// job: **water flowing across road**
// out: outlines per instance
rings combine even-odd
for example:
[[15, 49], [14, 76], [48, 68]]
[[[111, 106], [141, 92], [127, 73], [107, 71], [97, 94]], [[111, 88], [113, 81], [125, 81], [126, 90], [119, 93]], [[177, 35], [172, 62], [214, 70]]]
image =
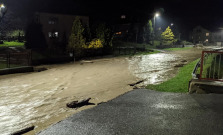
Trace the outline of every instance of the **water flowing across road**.
[[167, 80], [171, 78], [176, 75], [177, 71], [175, 67], [176, 65], [181, 63], [182, 59], [181, 55], [162, 53], [156, 53], [158, 54], [144, 55], [138, 56], [130, 58], [129, 61], [129, 68], [133, 73], [134, 75], [140, 79], [144, 80], [144, 86], [150, 84], [158, 84]]
[[181, 63], [182, 55], [177, 54], [160, 53], [148, 55], [136, 56], [129, 58], [110, 58], [106, 60], [102, 60], [94, 61], [94, 63], [82, 64], [81, 63], [71, 64], [55, 65], [48, 70], [43, 72], [18, 75], [13, 77], [0, 78], [0, 134], [6, 135], [22, 129], [25, 127], [41, 122], [44, 124], [48, 122], [51, 117], [54, 121], [48, 125], [45, 125], [41, 128], [45, 128], [51, 124], [57, 122], [54, 117], [69, 113], [70, 115], [76, 111], [74, 110], [66, 109], [66, 103], [73, 100], [80, 99], [80, 97], [91, 97], [94, 103], [106, 101], [133, 89], [128, 84], [137, 81], [137, 79], [145, 79], [143, 86], [150, 84], [156, 84], [167, 80], [176, 75], [177, 68], [174, 66]]

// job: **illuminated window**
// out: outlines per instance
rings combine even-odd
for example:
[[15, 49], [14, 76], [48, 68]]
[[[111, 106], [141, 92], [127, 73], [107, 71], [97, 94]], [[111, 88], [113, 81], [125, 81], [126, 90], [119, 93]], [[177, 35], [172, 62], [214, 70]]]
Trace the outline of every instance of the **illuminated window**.
[[125, 19], [126, 17], [126, 15], [121, 15], [121, 19]]
[[116, 35], [121, 35], [123, 33], [121, 32], [117, 32]]
[[48, 35], [51, 39], [52, 35], [52, 32], [48, 32]]
[[59, 37], [59, 33], [58, 32], [54, 32], [54, 37]]
[[209, 33], [206, 33], [206, 36], [209, 36]]
[[57, 24], [58, 23], [58, 19], [54, 17], [53, 17], [49, 18], [49, 19], [48, 23], [51, 24]]
[[58, 38], [59, 36], [59, 32], [48, 32], [49, 39], [50, 38]]

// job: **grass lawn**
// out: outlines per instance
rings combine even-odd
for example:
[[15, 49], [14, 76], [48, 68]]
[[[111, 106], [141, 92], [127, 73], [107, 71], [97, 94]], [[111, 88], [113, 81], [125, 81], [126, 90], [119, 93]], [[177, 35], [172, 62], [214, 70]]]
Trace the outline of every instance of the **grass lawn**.
[[14, 41], [10, 42], [4, 41], [4, 43], [2, 44], [0, 44], [0, 47], [6, 47], [19, 46], [21, 47], [24, 46], [24, 42], [18, 42]]
[[180, 69], [177, 75], [173, 78], [167, 81], [157, 85], [149, 85], [145, 88], [150, 89], [151, 89], [159, 91], [170, 92], [179, 92], [186, 93], [188, 90], [188, 86], [190, 79], [191, 81], [192, 76], [193, 75], [191, 75], [195, 66], [199, 60], [200, 59], [196, 60], [188, 64], [181, 68]]
[[168, 48], [163, 50], [173, 51], [184, 50], [192, 49], [194, 47], [186, 47], [182, 48]]
[[6, 63], [0, 63], [0, 69], [4, 69], [8, 67], [7, 66]]

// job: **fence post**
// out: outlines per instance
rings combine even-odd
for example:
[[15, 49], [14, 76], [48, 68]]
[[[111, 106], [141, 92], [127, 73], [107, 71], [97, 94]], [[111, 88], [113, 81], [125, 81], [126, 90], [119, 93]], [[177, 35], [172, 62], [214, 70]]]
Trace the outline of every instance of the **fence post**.
[[10, 58], [10, 53], [8, 53], [9, 61], [9, 69], [10, 67], [10, 61], [11, 63]]
[[6, 64], [7, 62], [6, 68], [9, 68], [9, 64], [8, 53], [6, 55]]
[[32, 64], [32, 50], [30, 50], [29, 55], [29, 66], [33, 65]]
[[200, 74], [199, 79], [202, 79], [203, 66], [204, 58], [204, 51], [202, 51], [201, 63], [200, 68]]

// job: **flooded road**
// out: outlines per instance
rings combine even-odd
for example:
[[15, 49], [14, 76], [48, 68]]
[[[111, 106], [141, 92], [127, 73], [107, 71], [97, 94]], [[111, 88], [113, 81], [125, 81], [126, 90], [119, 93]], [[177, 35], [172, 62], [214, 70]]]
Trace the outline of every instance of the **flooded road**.
[[[36, 79], [33, 75], [32, 78], [27, 77], [31, 75], [26, 75], [21, 78], [20, 77], [16, 77], [12, 79], [6, 79], [0, 81], [0, 111], [0, 128], [1, 134], [6, 135], [30, 126], [37, 122], [43, 122], [49, 118], [59, 114], [66, 111], [68, 111], [63, 108], [59, 108], [61, 107], [60, 103], [63, 99], [59, 97], [54, 99], [53, 94], [57, 93], [61, 89], [60, 87], [63, 81], [59, 81], [59, 78], [51, 77], [54, 79], [48, 79], [44, 81], [37, 76]], [[52, 110], [53, 107], [57, 110]], [[22, 79], [26, 79], [23, 82]]]
[[28, 134], [35, 134], [52, 124], [53, 124], [79, 111], [94, 106], [88, 106], [77, 109], [66, 108], [66, 104], [72, 101], [85, 99], [87, 98], [91, 98], [90, 102], [95, 103], [105, 102], [129, 91], [133, 89], [128, 84], [136, 81], [135, 77], [128, 71], [128, 61], [124, 58], [111, 58], [107, 59], [94, 60], [93, 63], [80, 63], [80, 62], [65, 64], [48, 66], [49, 70], [34, 73], [14, 75], [8, 75], [11, 77], [4, 76], [0, 76], [0, 135], [7, 135], [23, 129], [32, 125], [35, 125], [35, 130]]
[[157, 54], [145, 55], [133, 57], [130, 59], [129, 60], [129, 69], [133, 72], [136, 77], [141, 79], [144, 80], [143, 85], [145, 86], [149, 84], [158, 84], [167, 80], [173, 77], [177, 74], [177, 71], [175, 67], [173, 67], [181, 63], [182, 63], [182, 56], [175, 54], [159, 53]]
[[34, 124], [35, 128], [34, 131], [30, 132], [29, 135], [35, 134], [52, 124], [64, 119], [69, 116], [82, 110], [93, 106], [89, 106], [78, 109], [71, 109], [66, 107], [66, 103], [76, 100], [80, 100], [88, 98], [93, 98], [89, 101], [96, 104], [104, 101], [105, 102], [127, 92], [133, 89], [128, 85], [141, 79], [145, 79], [144, 86], [148, 84], [156, 84], [171, 78], [177, 73], [177, 68], [173, 67], [185, 59], [189, 61], [197, 58], [200, 56], [200, 52], [195, 55], [191, 55], [191, 51], [184, 56], [182, 53], [161, 53], [149, 55], [135, 56], [131, 58], [122, 57], [120, 58], [112, 58], [95, 60], [91, 63], [83, 63], [79, 62], [59, 65], [46, 65], [48, 70], [42, 72], [23, 74], [0, 76], [0, 131], [1, 135], [7, 135], [30, 126]]

